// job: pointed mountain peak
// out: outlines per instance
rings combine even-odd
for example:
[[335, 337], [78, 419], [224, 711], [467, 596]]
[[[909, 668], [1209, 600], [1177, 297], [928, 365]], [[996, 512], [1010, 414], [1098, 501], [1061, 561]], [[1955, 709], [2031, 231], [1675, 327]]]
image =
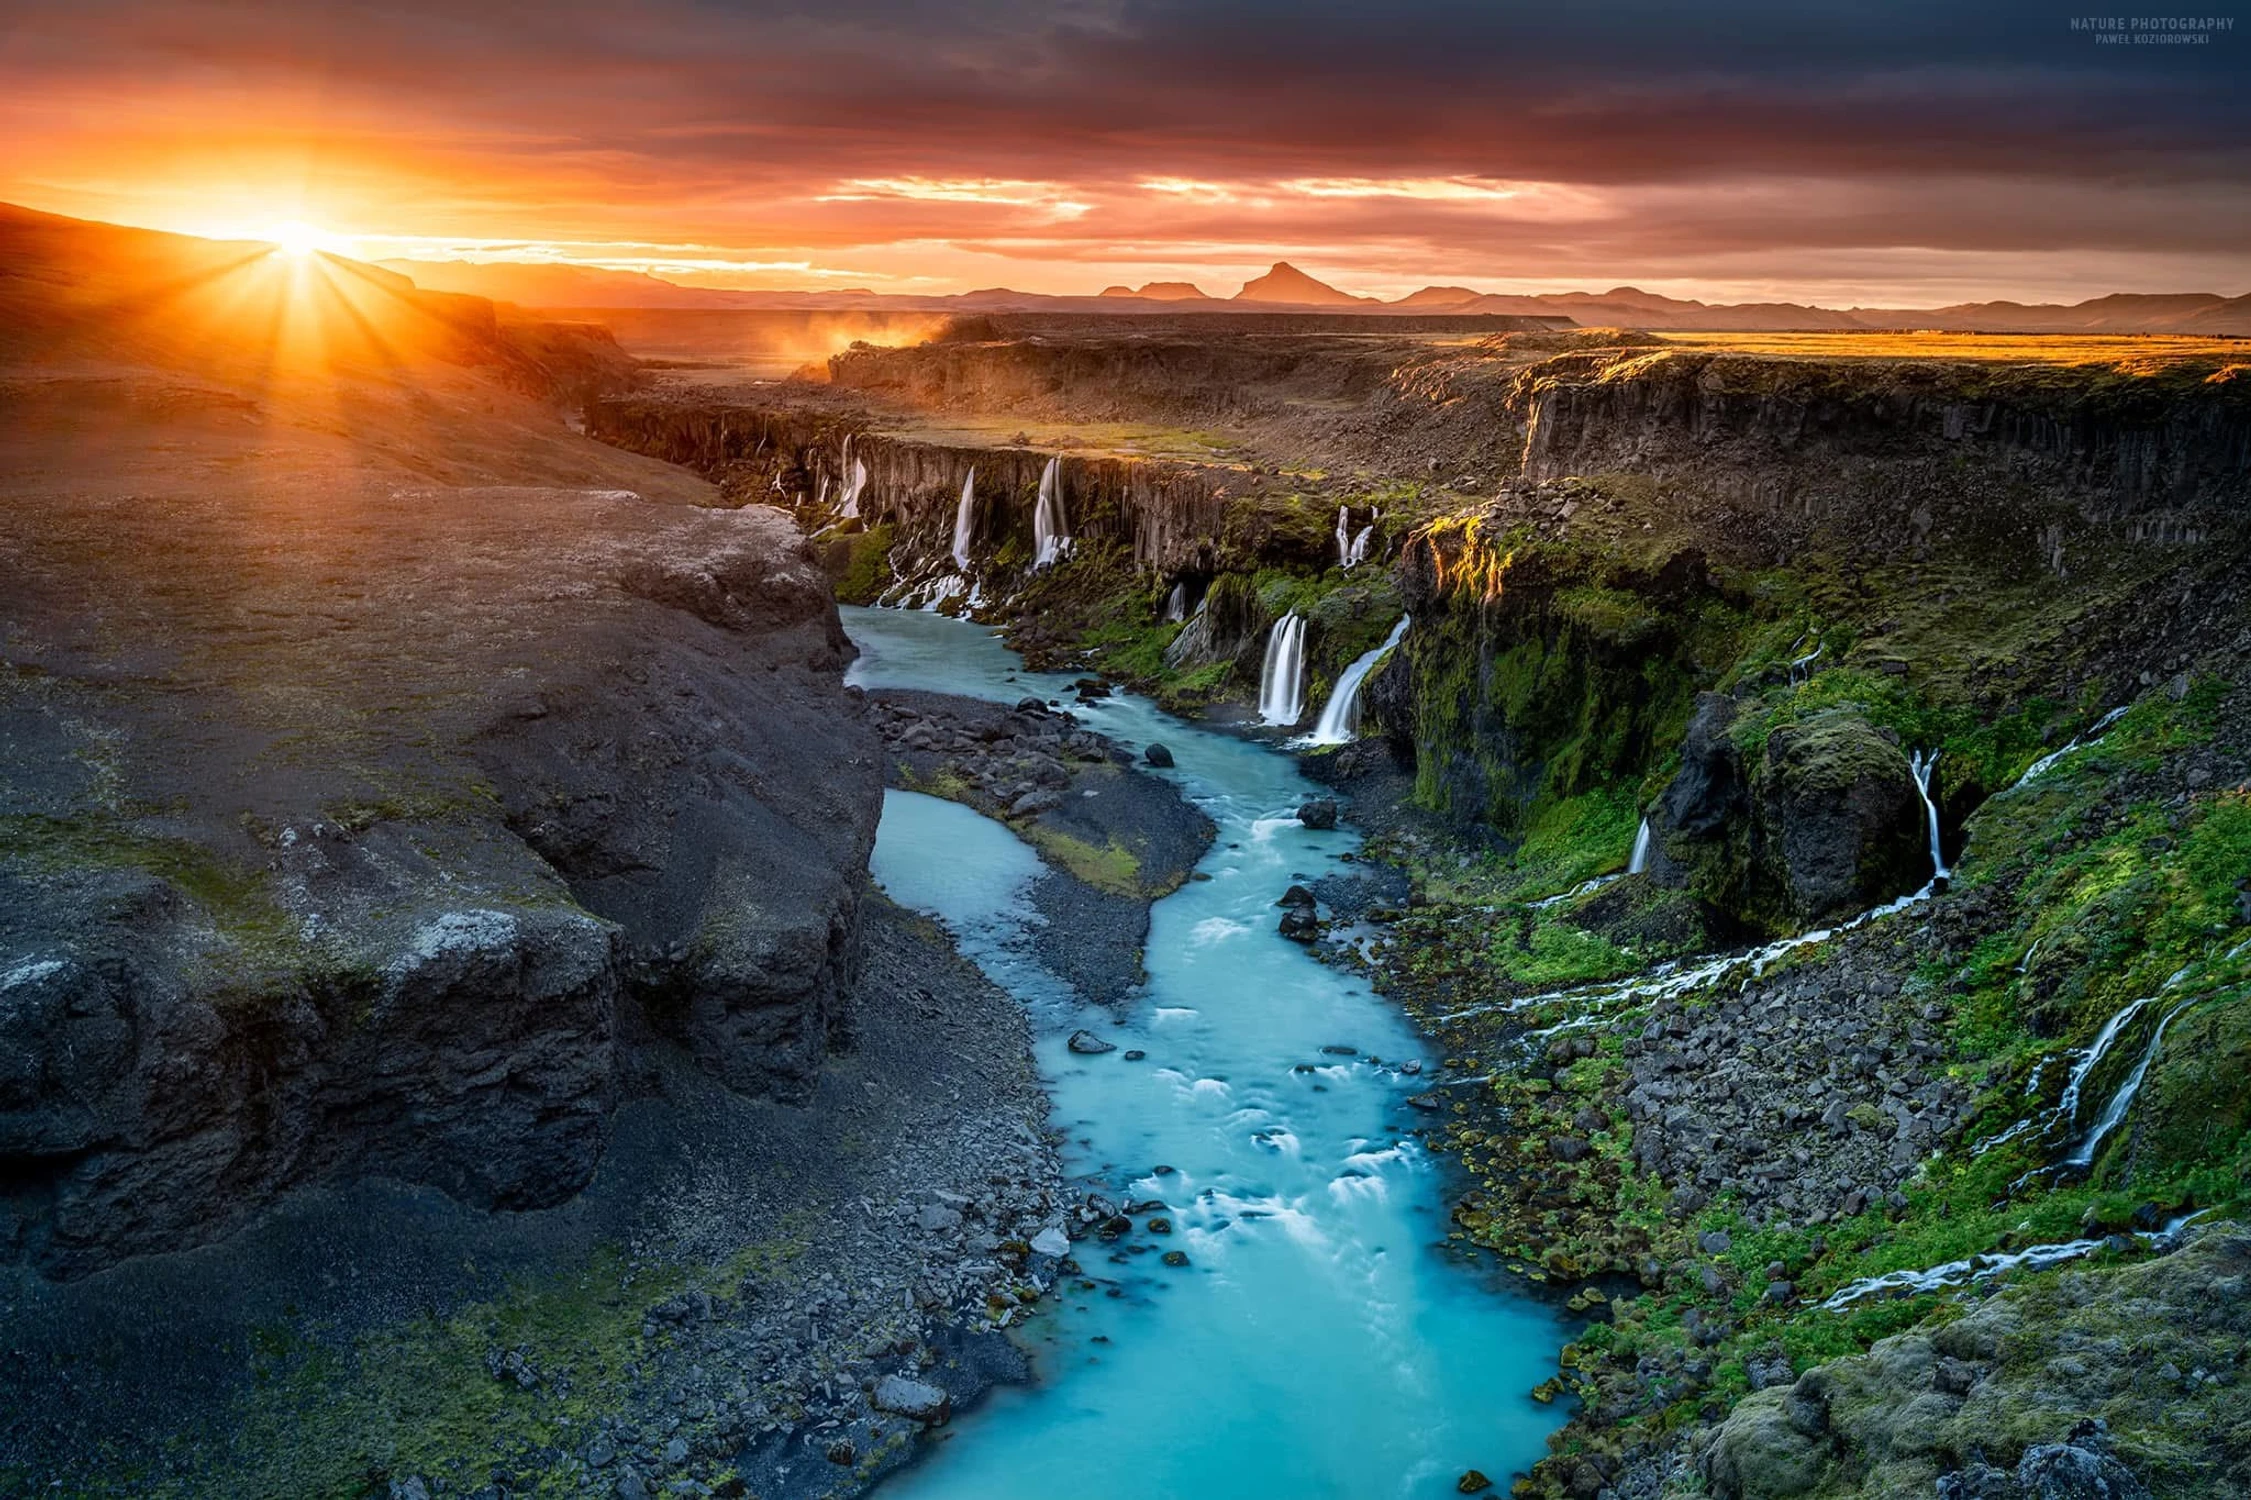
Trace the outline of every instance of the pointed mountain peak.
[[1345, 293], [1314, 278], [1285, 262], [1277, 262], [1268, 273], [1245, 284], [1233, 300], [1300, 305], [1328, 305], [1357, 304], [1370, 300]]

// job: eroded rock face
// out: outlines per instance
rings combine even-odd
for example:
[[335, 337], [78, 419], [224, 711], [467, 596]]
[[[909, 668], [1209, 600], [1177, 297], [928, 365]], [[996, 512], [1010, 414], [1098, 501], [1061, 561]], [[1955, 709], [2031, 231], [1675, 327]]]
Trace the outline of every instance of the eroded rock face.
[[[634, 1044], [667, 1035], [732, 1088], [795, 1099], [849, 1032], [860, 897], [880, 799], [880, 767], [840, 670], [848, 650], [823, 581], [784, 515], [653, 504], [620, 492], [478, 489], [322, 497], [283, 519], [219, 500], [135, 506], [32, 495], [0, 523], [31, 584], [1, 601], [12, 666], [0, 690], [0, 1253], [63, 1276], [212, 1238], [290, 1187], [342, 1173], [428, 1183], [474, 1205], [522, 1209], [566, 1199], [593, 1173]], [[130, 613], [132, 633], [99, 629], [100, 610]]]

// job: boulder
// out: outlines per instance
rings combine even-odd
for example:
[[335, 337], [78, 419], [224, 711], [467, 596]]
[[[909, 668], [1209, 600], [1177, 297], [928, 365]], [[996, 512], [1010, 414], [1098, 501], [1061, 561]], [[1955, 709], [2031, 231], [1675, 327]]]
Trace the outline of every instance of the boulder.
[[1920, 886], [1931, 877], [1926, 816], [1906, 756], [1860, 715], [1834, 709], [1776, 730], [1769, 738], [1754, 788], [1768, 861], [1776, 865], [1790, 913], [1807, 926], [1849, 916]]
[[1156, 768], [1172, 768], [1175, 764], [1173, 753], [1163, 743], [1153, 742], [1144, 749], [1144, 758], [1147, 764]]
[[1906, 754], [1864, 717], [1850, 709], [1827, 709], [1774, 729], [1751, 756], [1738, 745], [1735, 705], [1717, 694], [1701, 697], [1684, 739], [1681, 768], [1651, 811], [1650, 880], [1691, 892], [1741, 920], [1772, 931], [1801, 930], [1842, 920], [1923, 885], [1932, 875], [1925, 814]]
[[942, 1423], [950, 1413], [950, 1396], [936, 1385], [902, 1375], [886, 1375], [878, 1381], [872, 1396], [872, 1403], [876, 1409], [926, 1423]]
[[1807, 1434], [1793, 1418], [1787, 1388], [1776, 1387], [1754, 1393], [1738, 1404], [1701, 1455], [1697, 1464], [1710, 1494], [1721, 1500], [1788, 1500], [1811, 1493], [1819, 1483], [1827, 1462], [1827, 1442], [1819, 1433]]
[[1334, 798], [1321, 797], [1308, 800], [1297, 809], [1297, 817], [1304, 827], [1319, 830], [1330, 830], [1336, 827], [1338, 819], [1338, 809]]
[[1084, 1029], [1073, 1031], [1067, 1041], [1068, 1050], [1079, 1055], [1100, 1055], [1116, 1050], [1115, 1045]]

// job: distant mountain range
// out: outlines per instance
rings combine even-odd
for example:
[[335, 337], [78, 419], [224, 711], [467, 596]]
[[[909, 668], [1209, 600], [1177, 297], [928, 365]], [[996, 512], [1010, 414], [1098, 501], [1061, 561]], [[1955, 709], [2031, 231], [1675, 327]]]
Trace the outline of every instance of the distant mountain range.
[[1430, 286], [1393, 301], [1354, 296], [1281, 261], [1228, 298], [1214, 298], [1188, 282], [1150, 282], [1141, 287], [1111, 286], [1096, 296], [1055, 296], [996, 288], [948, 296], [881, 294], [864, 289], [809, 291], [721, 290], [684, 286], [641, 273], [546, 264], [392, 260], [380, 263], [425, 287], [543, 308], [699, 308], [959, 312], [1180, 312], [1197, 310], [1287, 309], [1363, 313], [1563, 315], [1585, 326], [1684, 331], [1819, 331], [1905, 329], [1989, 332], [2251, 334], [2251, 295], [2227, 297], [2207, 293], [2110, 295], [2071, 305], [1981, 301], [1931, 309], [1829, 308], [1791, 303], [1708, 304], [1622, 287], [1599, 293], [1498, 294], [1457, 286]]

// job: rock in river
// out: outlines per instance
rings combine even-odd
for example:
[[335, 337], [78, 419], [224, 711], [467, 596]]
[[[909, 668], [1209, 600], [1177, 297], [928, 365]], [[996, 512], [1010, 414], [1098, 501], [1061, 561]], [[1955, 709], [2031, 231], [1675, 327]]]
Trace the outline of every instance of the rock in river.
[[1338, 819], [1338, 808], [1334, 799], [1324, 797], [1311, 799], [1299, 807], [1297, 815], [1302, 825], [1308, 828], [1323, 830], [1335, 829]]
[[1100, 1038], [1089, 1031], [1082, 1029], [1072, 1032], [1067, 1042], [1068, 1049], [1074, 1053], [1084, 1055], [1098, 1055], [1114, 1051], [1116, 1045]]
[[1172, 768], [1175, 764], [1173, 753], [1162, 743], [1153, 742], [1144, 749], [1144, 759], [1149, 766], [1160, 768]]

